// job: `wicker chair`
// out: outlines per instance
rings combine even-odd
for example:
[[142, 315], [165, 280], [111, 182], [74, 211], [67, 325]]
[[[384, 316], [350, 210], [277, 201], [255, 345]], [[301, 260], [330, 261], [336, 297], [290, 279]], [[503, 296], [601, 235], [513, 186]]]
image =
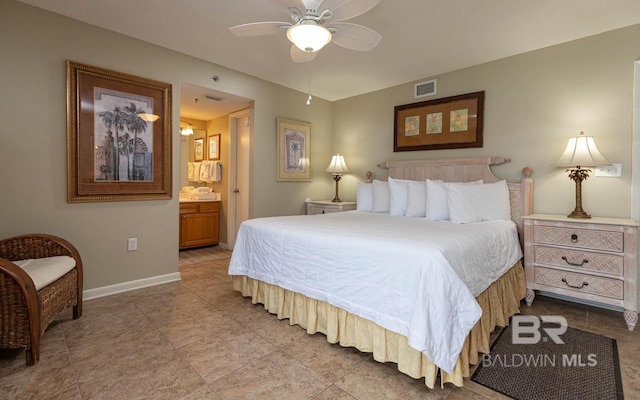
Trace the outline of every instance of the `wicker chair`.
[[[61, 311], [73, 306], [73, 319], [79, 318], [82, 313], [82, 301], [83, 271], [81, 258], [76, 248], [66, 240], [52, 235], [42, 234], [29, 234], [0, 240], [0, 348], [25, 348], [27, 365], [34, 365], [39, 361], [40, 337]], [[54, 256], [69, 256], [75, 260], [75, 267], [53, 282], [36, 291], [34, 280], [22, 269], [12, 261], [31, 259], [40, 259]]]

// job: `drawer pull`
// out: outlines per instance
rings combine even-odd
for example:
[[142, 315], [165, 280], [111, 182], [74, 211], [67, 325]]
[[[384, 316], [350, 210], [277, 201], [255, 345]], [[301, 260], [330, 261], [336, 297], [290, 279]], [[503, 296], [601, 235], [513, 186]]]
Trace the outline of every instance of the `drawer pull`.
[[567, 285], [568, 287], [576, 289], [581, 289], [586, 286], [588, 286], [588, 283], [586, 282], [584, 282], [579, 286], [569, 284], [565, 278], [561, 278], [563, 279], [561, 281]]
[[577, 243], [578, 241], [578, 235], [576, 234], [572, 234], [571, 237], [571, 242], [573, 243]]
[[566, 256], [562, 256], [561, 258], [569, 265], [574, 266], [579, 266], [577, 267], [583, 266], [583, 264], [590, 262], [586, 259], [583, 259], [582, 262], [578, 263], [575, 263], [568, 260]]

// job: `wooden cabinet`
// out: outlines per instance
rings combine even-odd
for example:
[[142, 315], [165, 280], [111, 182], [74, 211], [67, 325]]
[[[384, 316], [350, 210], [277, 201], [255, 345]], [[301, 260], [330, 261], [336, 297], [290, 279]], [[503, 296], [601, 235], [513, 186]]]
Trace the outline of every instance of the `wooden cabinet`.
[[531, 305], [535, 297], [535, 289], [564, 296], [617, 307], [624, 309], [624, 317], [629, 330], [633, 330], [637, 321], [638, 302], [637, 281], [638, 223], [632, 220], [609, 218], [576, 219], [555, 215], [534, 214], [523, 218], [525, 227], [524, 234], [525, 241], [524, 250], [525, 269], [527, 284], [526, 303]]
[[320, 200], [318, 201], [310, 201], [306, 203], [307, 211], [308, 215], [320, 214], [338, 212], [347, 211], [356, 209], [357, 203], [355, 202], [333, 202], [330, 200]]
[[220, 201], [205, 201], [201, 202], [180, 202], [180, 223], [179, 248], [183, 249], [217, 244], [219, 241], [219, 225]]

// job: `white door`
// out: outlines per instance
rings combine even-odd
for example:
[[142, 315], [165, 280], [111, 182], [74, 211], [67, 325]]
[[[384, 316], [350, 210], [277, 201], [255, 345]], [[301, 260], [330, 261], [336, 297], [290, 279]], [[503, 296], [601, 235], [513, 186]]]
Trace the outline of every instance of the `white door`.
[[227, 245], [229, 249], [233, 249], [238, 230], [241, 222], [249, 218], [249, 211], [250, 187], [249, 183], [250, 165], [250, 153], [251, 127], [250, 110], [248, 109], [230, 115], [230, 130], [231, 136], [230, 163], [231, 167], [230, 176], [229, 197], [230, 213], [228, 221]]

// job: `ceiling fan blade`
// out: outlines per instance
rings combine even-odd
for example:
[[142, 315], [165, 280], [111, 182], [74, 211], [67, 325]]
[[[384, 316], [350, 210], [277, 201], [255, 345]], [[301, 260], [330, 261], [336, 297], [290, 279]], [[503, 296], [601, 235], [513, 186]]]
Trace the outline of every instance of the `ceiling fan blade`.
[[257, 22], [255, 23], [251, 23], [243, 24], [231, 27], [228, 29], [235, 35], [243, 37], [254, 36], [268, 35], [273, 34], [284, 31], [284, 30], [292, 25], [292, 24], [285, 22]]
[[320, 6], [320, 10], [329, 9], [333, 11], [334, 15], [331, 20], [334, 21], [342, 21], [354, 18], [370, 10], [381, 2], [381, 0], [324, 0]]
[[293, 45], [291, 47], [290, 53], [292, 60], [296, 63], [300, 63], [304, 62], [311, 61], [317, 56], [318, 52], [306, 52], [302, 50], [300, 50], [297, 46]]
[[369, 51], [376, 47], [381, 40], [382, 36], [370, 28], [356, 24], [339, 22], [341, 23], [334, 23], [326, 28], [333, 33], [331, 42], [348, 49], [362, 51]]

